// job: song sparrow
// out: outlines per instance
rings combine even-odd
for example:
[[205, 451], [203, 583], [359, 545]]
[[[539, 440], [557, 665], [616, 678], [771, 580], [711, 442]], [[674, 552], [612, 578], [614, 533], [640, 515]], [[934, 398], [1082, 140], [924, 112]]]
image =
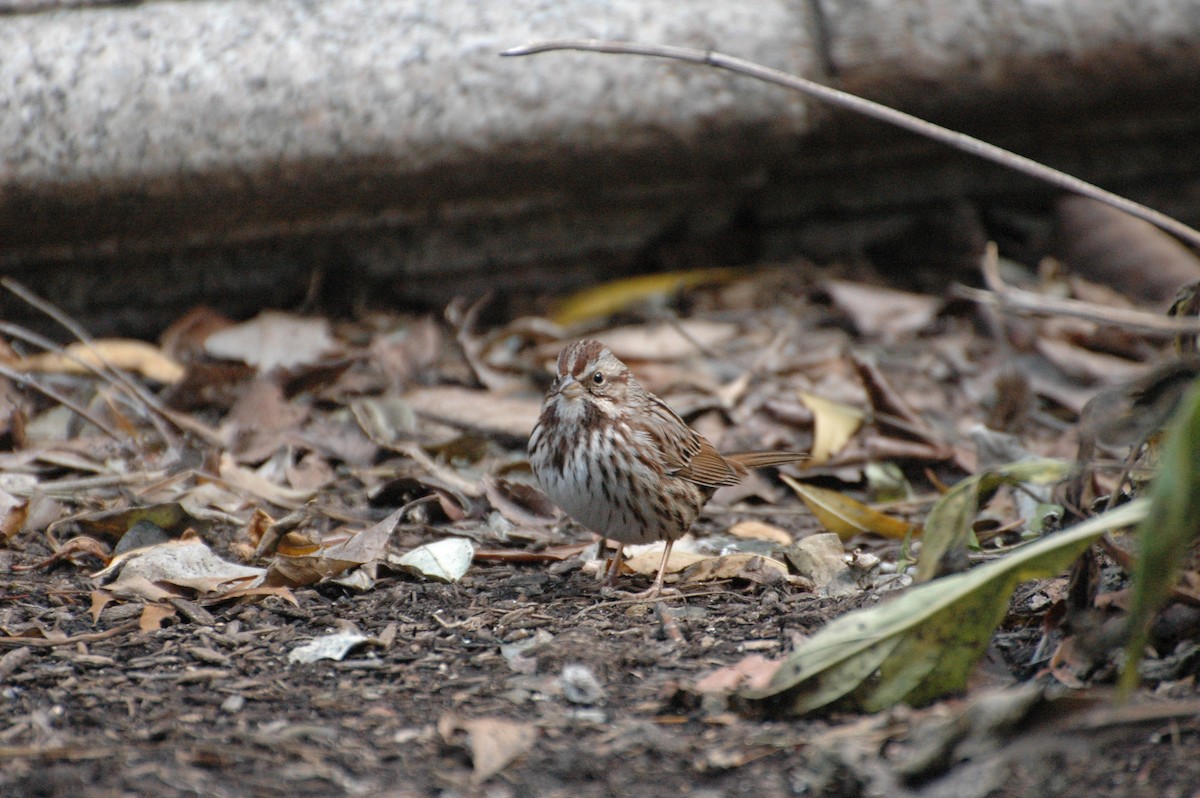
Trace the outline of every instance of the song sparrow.
[[753, 468], [794, 462], [805, 458], [798, 453], [769, 451], [722, 455], [663, 402], [639, 384], [626, 365], [596, 340], [582, 340], [566, 346], [558, 356], [556, 381], [549, 390], [529, 442], [530, 464], [545, 493], [578, 523], [617, 543], [616, 552], [609, 564], [608, 585], [612, 585], [621, 566], [624, 544], [663, 540], [666, 544], [658, 574], [644, 598], [660, 593], [673, 542], [685, 534], [718, 487], [736, 484]]

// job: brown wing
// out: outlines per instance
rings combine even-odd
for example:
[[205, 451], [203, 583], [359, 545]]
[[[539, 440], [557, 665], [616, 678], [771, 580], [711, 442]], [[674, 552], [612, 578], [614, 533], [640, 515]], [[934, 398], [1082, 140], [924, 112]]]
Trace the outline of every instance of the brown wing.
[[709, 441], [689, 427], [679, 416], [657, 397], [647, 395], [651, 402], [651, 410], [658, 417], [644, 429], [655, 438], [662, 453], [664, 469], [668, 473], [704, 486], [717, 487], [737, 484], [746, 474], [746, 470], [736, 463], [728, 462], [719, 454]]
[[768, 451], [748, 452], [722, 456], [708, 440], [692, 429], [672, 410], [654, 395], [647, 395], [651, 402], [651, 411], [658, 417], [644, 428], [658, 445], [663, 457], [663, 466], [667, 473], [703, 486], [716, 488], [738, 484], [748, 473], [748, 469], [795, 462], [806, 459], [806, 455], [789, 452]]
[[687, 465], [677, 470], [675, 475], [704, 486], [715, 487], [734, 485], [740, 482], [748, 472], [737, 462], [728, 460], [720, 455], [708, 440], [696, 434], [701, 446], [700, 450]]

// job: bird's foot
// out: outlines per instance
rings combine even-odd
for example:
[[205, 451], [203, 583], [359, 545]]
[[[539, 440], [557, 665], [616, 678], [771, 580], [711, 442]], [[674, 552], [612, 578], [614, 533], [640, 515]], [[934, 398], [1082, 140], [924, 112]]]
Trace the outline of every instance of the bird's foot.
[[601, 587], [601, 596], [607, 598], [617, 598], [627, 600], [651, 600], [666, 597], [683, 595], [682, 591], [676, 588], [664, 586], [661, 582], [655, 582], [646, 591], [634, 592], [621, 590], [608, 586]]

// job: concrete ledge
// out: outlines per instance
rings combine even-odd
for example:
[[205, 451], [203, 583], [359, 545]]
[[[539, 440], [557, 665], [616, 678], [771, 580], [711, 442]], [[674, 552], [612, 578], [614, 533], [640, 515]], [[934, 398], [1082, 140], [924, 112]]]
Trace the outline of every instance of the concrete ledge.
[[[982, 0], [760, 2], [743, 6], [716, 0], [675, 3], [620, 0], [605, 3], [352, 0], [191, 0], [0, 15], [0, 270], [36, 278], [67, 305], [90, 306], [101, 325], [154, 327], [153, 305], [215, 298], [233, 310], [297, 301], [313, 271], [345, 272], [347, 284], [387, 285], [393, 299], [437, 301], [493, 282], [498, 266], [513, 275], [514, 287], [566, 285], [584, 279], [591, 265], [627, 270], [662, 240], [703, 242], [752, 215], [759, 238], [725, 257], [782, 256], [818, 246], [821, 216], [1011, 192], [1021, 182], [857, 120], [809, 107], [796, 95], [712, 70], [635, 58], [574, 54], [501, 60], [498, 51], [526, 41], [571, 36], [629, 39], [718, 49], [924, 110], [1118, 189], [1152, 177], [1185, 194], [1200, 172], [1200, 111], [1188, 99], [1200, 90], [1200, 3], [1195, 0], [1023, 0], [999, 5]], [[145, 301], [128, 308], [130, 294], [149, 291]]]

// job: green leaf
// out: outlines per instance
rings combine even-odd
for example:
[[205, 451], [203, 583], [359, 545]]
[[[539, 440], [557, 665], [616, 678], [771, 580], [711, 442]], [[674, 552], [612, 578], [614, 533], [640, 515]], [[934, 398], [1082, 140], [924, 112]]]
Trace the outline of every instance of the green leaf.
[[1127, 643], [1125, 664], [1119, 686], [1119, 694], [1124, 699], [1138, 682], [1138, 665], [1147, 643], [1150, 620], [1165, 602], [1170, 591], [1176, 583], [1181, 565], [1191, 545], [1200, 535], [1200, 469], [1196, 464], [1196, 454], [1200, 449], [1200, 384], [1195, 384], [1176, 412], [1159, 460], [1159, 469], [1150, 494], [1150, 510], [1138, 529], [1139, 552], [1133, 574], [1133, 591], [1128, 620], [1130, 637]]
[[843, 542], [863, 533], [874, 533], [887, 538], [902, 539], [920, 531], [919, 526], [879, 512], [836, 491], [799, 482], [782, 473], [781, 478], [802, 500], [809, 510], [826, 529], [837, 534]]
[[921, 550], [915, 579], [918, 583], [928, 581], [938, 575], [940, 567], [947, 556], [965, 551], [972, 538], [974, 521], [981, 499], [1002, 485], [1014, 485], [1022, 483], [1047, 484], [1063, 479], [1073, 466], [1070, 462], [1054, 459], [1032, 459], [1021, 461], [976, 474], [961, 481], [940, 498], [930, 512], [925, 523]]
[[863, 711], [877, 711], [901, 702], [921, 704], [964, 688], [969, 674], [1006, 613], [1011, 593], [1019, 582], [1054, 575], [1065, 569], [1081, 552], [1105, 531], [1134, 524], [1146, 516], [1148, 501], [1136, 500], [1044, 539], [1020, 547], [1007, 556], [967, 571], [914, 587], [876, 607], [847, 614], [829, 624], [784, 661], [767, 688], [739, 694], [748, 705], [786, 714], [804, 714], [839, 701]]

